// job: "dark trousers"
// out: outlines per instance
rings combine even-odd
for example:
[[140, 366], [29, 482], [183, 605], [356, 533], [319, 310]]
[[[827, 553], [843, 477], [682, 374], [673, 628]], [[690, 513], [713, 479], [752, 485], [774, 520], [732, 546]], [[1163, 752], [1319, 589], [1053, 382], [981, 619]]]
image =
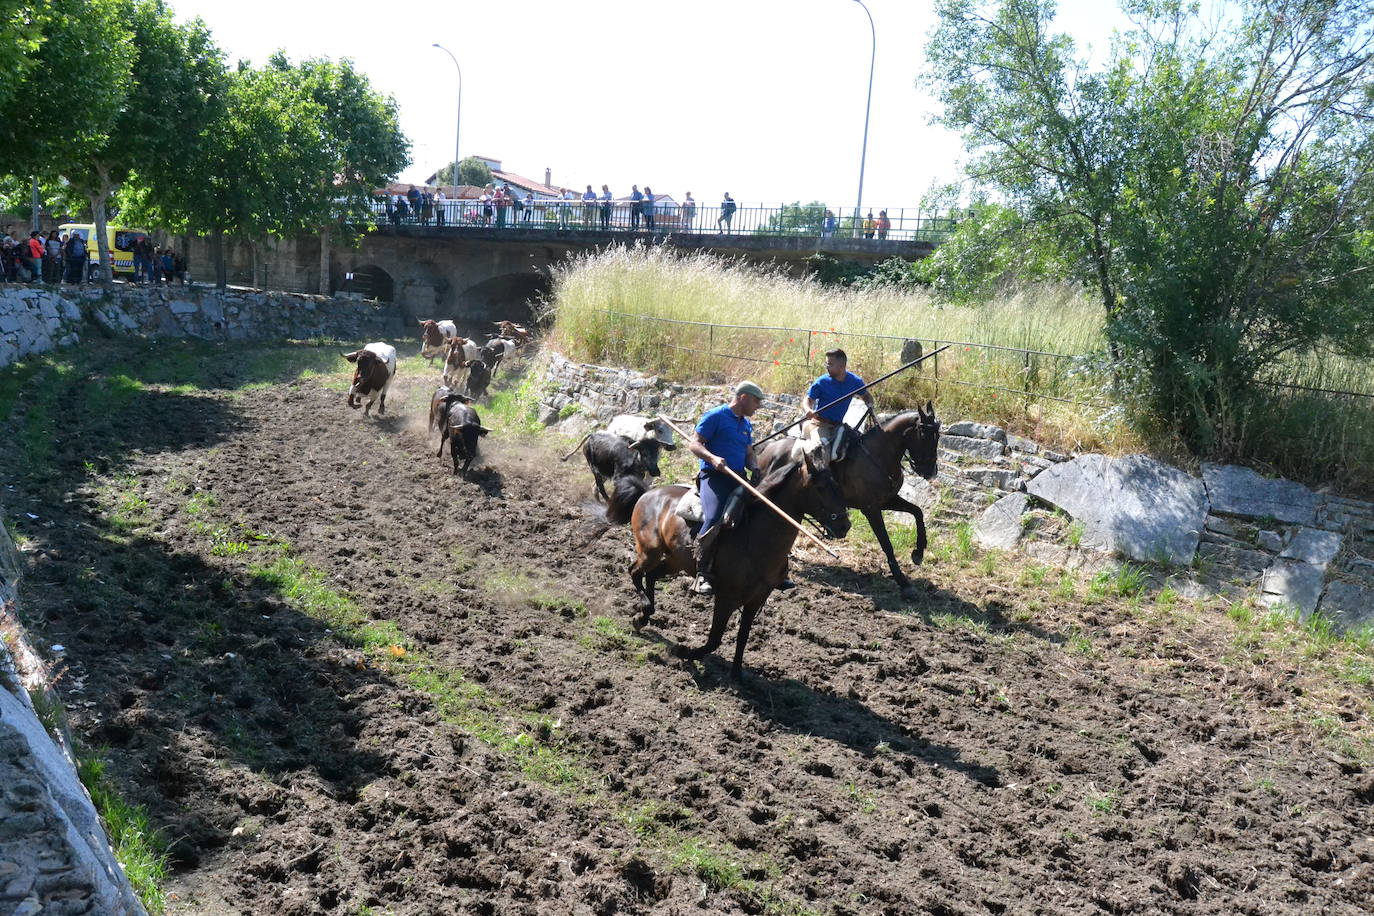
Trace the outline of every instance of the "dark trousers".
[[699, 492], [702, 504], [703, 519], [700, 531], [705, 532], [718, 523], [724, 511], [725, 506], [730, 496], [740, 486], [735, 480], [725, 473], [713, 470], [701, 470], [698, 475]]
[[641, 203], [633, 203], [631, 207], [631, 230], [638, 230], [640, 224], [643, 208]]
[[602, 229], [605, 230], [610, 229], [611, 207], [609, 204], [603, 204], [600, 211], [600, 224]]
[[79, 256], [72, 256], [67, 258], [67, 271], [66, 282], [70, 284], [77, 284], [84, 283], [87, 257], [84, 255]]

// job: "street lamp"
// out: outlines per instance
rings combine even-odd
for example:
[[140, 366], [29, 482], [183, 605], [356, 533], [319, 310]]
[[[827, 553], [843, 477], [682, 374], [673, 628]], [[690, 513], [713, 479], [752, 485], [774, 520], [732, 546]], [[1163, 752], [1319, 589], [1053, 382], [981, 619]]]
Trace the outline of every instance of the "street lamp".
[[455, 131], [455, 153], [451, 181], [455, 188], [459, 183], [458, 178], [459, 164], [461, 160], [459, 156], [459, 143], [461, 123], [462, 79], [461, 67], [453, 53], [439, 43], [433, 43], [433, 47], [440, 49], [450, 56], [458, 73], [458, 82], [457, 111]]
[[854, 219], [856, 232], [854, 237], [859, 237], [862, 227], [862, 201], [864, 174], [866, 162], [866, 153], [875, 58], [876, 58], [876, 32], [871, 14], [863, 0], [853, 0], [863, 8], [870, 22], [871, 38], [872, 44], [870, 62], [870, 71], [866, 109], [858, 188], [858, 195]]

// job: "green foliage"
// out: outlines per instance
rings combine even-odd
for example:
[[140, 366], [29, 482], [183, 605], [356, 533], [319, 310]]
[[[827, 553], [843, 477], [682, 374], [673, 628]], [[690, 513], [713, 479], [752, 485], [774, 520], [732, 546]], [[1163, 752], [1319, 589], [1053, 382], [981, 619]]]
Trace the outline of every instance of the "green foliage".
[[1047, 224], [1028, 223], [1011, 207], [980, 201], [971, 208], [952, 234], [943, 241], [930, 256], [910, 266], [914, 281], [927, 284], [944, 299], [961, 304], [979, 304], [1003, 294], [1028, 280], [1051, 280], [1073, 275], [1059, 248], [1059, 241], [1047, 231]]
[[153, 828], [145, 809], [124, 799], [106, 771], [104, 760], [94, 754], [80, 756], [77, 773], [87, 790], [104, 825], [116, 858], [122, 867], [134, 890], [149, 913], [158, 914], [165, 912], [166, 900], [162, 886], [169, 874], [166, 839]]
[[1367, 47], [1371, 0], [1243, 0], [1209, 26], [1182, 2], [1130, 3], [1134, 27], [1114, 43], [1107, 61], [1097, 68], [1077, 59], [1071, 39], [1052, 31], [1053, 0], [942, 0], [937, 7], [940, 23], [928, 44], [929, 78], [944, 104], [943, 123], [962, 132], [973, 157], [970, 171], [1001, 195], [1080, 280], [1094, 289], [1104, 315], [1122, 392], [1144, 422], [1173, 434], [1197, 452], [1230, 457], [1269, 419], [1259, 406], [1271, 399], [1260, 385], [1277, 356], [1320, 349], [1359, 355], [1374, 347], [1374, 315], [1367, 306], [1367, 273], [1374, 259], [1367, 219], [1374, 193], [1374, 94], [1368, 90], [1374, 63]]
[[[20, 2], [17, 7], [9, 4], [0, 15], [0, 60], [5, 86], [0, 91], [0, 100], [8, 99], [0, 125], [0, 148], [5, 150], [4, 170], [9, 174], [51, 176], [62, 173], [62, 165], [104, 145], [127, 96], [134, 53], [131, 31], [125, 23], [128, 7], [126, 0], [52, 0], [44, 3]], [[79, 104], [67, 104], [68, 85], [75, 86]]]
[[804, 205], [799, 202], [785, 205], [769, 219], [768, 226], [769, 234], [819, 235], [827, 208], [822, 201], [813, 201]]
[[[493, 177], [490, 167], [483, 161], [475, 157], [470, 156], [465, 158], [459, 163], [457, 184], [481, 187], [493, 182]], [[441, 185], [453, 185], [453, 163], [449, 162], [438, 170], [436, 181]]]

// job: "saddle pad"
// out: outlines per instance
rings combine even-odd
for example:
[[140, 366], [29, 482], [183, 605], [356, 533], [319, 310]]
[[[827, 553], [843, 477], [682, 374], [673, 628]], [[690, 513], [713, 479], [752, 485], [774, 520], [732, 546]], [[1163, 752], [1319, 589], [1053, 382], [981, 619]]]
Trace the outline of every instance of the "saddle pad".
[[703, 510], [699, 492], [694, 488], [682, 497], [677, 504], [676, 513], [682, 519], [690, 524], [695, 524], [703, 522]]

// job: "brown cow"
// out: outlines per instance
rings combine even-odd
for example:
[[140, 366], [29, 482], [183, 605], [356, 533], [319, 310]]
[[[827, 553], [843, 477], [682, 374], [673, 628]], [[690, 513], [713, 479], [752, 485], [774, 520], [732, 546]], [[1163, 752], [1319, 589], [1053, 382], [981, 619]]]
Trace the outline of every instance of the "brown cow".
[[356, 366], [347, 399], [348, 407], [355, 409], [363, 405], [362, 400], [367, 398], [364, 414], [370, 416], [371, 405], [380, 398], [379, 415], [385, 415], [386, 392], [395, 374], [397, 354], [394, 347], [383, 342], [374, 342], [352, 353], [344, 353], [344, 358]]
[[421, 356], [429, 360], [431, 367], [435, 358], [445, 353], [447, 341], [458, 336], [455, 323], [450, 320], [424, 320], [419, 322], [421, 330]]

